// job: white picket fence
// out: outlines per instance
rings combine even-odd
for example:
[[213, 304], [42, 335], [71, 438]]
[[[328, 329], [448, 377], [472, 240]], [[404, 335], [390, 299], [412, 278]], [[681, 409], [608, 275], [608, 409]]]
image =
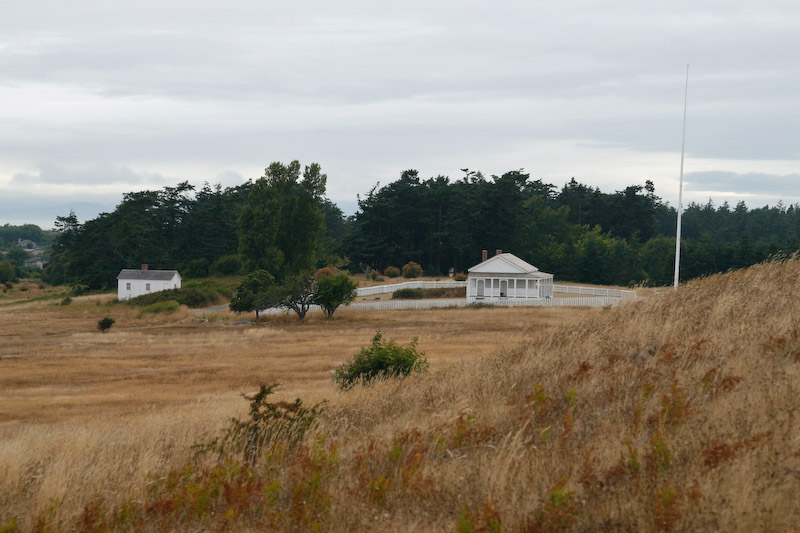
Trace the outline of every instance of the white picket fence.
[[630, 290], [608, 289], [587, 287], [571, 286], [557, 284], [553, 284], [553, 293], [560, 293], [586, 295], [614, 297], [612, 298], [634, 299], [637, 297], [636, 292]]
[[[513, 299], [493, 300], [484, 304], [488, 306], [529, 307], [595, 307], [616, 306], [620, 303], [621, 299], [617, 297], [580, 297], [576, 298], [524, 299]], [[339, 309], [372, 310], [390, 310], [443, 308], [466, 307], [476, 302], [469, 302], [464, 298], [456, 299], [431, 299], [409, 300], [390, 300], [359, 302], [352, 303]], [[290, 312], [287, 308], [271, 308], [261, 311], [262, 314], [272, 315]], [[319, 307], [314, 305], [310, 307], [309, 311], [319, 311]], [[476, 305], [481, 306], [482, 302]]]
[[[410, 281], [399, 283], [357, 288], [357, 296], [359, 297], [390, 293], [402, 289], [425, 289], [448, 288], [460, 288], [468, 286], [466, 281]], [[636, 291], [574, 286], [555, 284], [553, 286], [554, 293], [561, 293], [582, 295], [601, 296], [616, 298], [631, 299], [636, 299]]]

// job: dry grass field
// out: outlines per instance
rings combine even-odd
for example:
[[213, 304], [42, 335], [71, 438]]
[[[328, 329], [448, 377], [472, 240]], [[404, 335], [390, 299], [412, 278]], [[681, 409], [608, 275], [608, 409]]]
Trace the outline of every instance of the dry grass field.
[[[137, 309], [86, 296], [63, 308], [48, 300], [0, 307], [0, 525], [26, 530], [555, 531], [796, 531], [800, 524], [800, 262], [791, 259], [707, 278], [613, 309], [463, 309], [380, 312], [339, 311], [331, 323], [313, 316], [302, 325], [290, 317], [257, 326], [234, 326], [228, 313], [209, 315], [207, 323], [192, 322], [193, 313], [182, 309], [171, 315], [138, 316]], [[278, 399], [302, 398], [307, 406], [328, 399], [325, 409], [298, 444], [279, 439], [245, 459], [240, 453], [195, 455], [189, 446], [219, 437], [230, 416], [245, 417], [247, 404], [237, 393], [280, 381]], [[430, 373], [340, 393], [330, 382], [330, 371], [368, 342], [376, 329], [404, 344], [416, 335], [430, 362]], [[118, 320], [109, 333], [101, 334], [95, 324], [105, 315]]]
[[[239, 393], [255, 391], [261, 383], [281, 383], [277, 396], [287, 399], [299, 396], [310, 403], [341, 398], [331, 379], [332, 370], [357, 352], [380, 328], [386, 337], [405, 344], [417, 336], [433, 367], [439, 370], [464, 359], [475, 359], [519, 342], [530, 333], [573, 323], [590, 310], [536, 309], [453, 310], [364, 312], [341, 309], [330, 322], [313, 313], [301, 324], [293, 314], [256, 325], [232, 325], [241, 317], [225, 311], [198, 315], [184, 308], [170, 315], [140, 315], [139, 308], [113, 303], [113, 295], [76, 297], [69, 306], [60, 305], [60, 299], [35, 301], [46, 293], [33, 288], [0, 305], [0, 524], [15, 516], [23, 530], [32, 527], [44, 515], [60, 528], [79, 516], [86, 502], [101, 494], [115, 503], [143, 495], [147, 475], [179, 466], [190, 458], [190, 445], [212, 438], [231, 416], [244, 414], [246, 405]], [[97, 330], [97, 321], [108, 315], [117, 321], [107, 334]], [[25, 304], [26, 295], [35, 300]]]

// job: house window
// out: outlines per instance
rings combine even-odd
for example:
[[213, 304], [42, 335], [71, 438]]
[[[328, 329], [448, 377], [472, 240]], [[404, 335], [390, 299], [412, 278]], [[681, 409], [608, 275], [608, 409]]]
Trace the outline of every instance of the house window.
[[129, 282], [127, 283], [126, 284], [126, 290], [129, 291], [131, 290], [131, 283]]
[[150, 285], [148, 282], [146, 285], [146, 291], [149, 292], [150, 290]]

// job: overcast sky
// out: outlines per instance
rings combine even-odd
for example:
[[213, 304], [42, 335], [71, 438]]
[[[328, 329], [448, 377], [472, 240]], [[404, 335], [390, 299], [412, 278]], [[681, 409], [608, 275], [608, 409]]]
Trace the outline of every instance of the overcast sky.
[[521, 168], [559, 187], [572, 177], [609, 193], [651, 179], [660, 197], [677, 204], [686, 63], [690, 65], [684, 201], [746, 202], [749, 207], [800, 202], [800, 61], [800, 5], [795, 1], [546, 1], [443, 2], [317, 1], [40, 1], [0, 1], [0, 224], [30, 222], [51, 228], [55, 216], [75, 209], [82, 220], [115, 207], [123, 192], [172, 185], [184, 180], [235, 185], [260, 176], [271, 161], [319, 162], [328, 176], [328, 197], [351, 210], [357, 194], [397, 179], [404, 169], [416, 168], [424, 178], [441, 174], [459, 179], [463, 167], [490, 175]]

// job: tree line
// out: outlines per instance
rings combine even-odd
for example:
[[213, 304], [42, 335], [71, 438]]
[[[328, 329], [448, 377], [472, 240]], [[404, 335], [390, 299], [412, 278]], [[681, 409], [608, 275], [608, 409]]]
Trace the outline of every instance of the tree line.
[[[479, 261], [481, 249], [509, 251], [564, 281], [625, 285], [639, 283], [670, 284], [673, 273], [676, 210], [658, 197], [650, 180], [609, 194], [572, 179], [559, 188], [519, 170], [488, 177], [467, 168], [459, 179], [440, 176], [423, 179], [411, 169], [386, 186], [376, 185], [358, 200], [358, 212], [347, 219], [336, 205], [325, 197], [326, 180], [317, 163], [301, 168], [297, 161], [287, 164], [273, 163], [258, 180], [227, 188], [206, 184], [197, 190], [187, 182], [158, 190], [126, 193], [114, 211], [80, 224], [73, 213], [56, 219], [52, 259], [44, 274], [49, 282], [83, 284], [93, 288], [113, 287], [118, 271], [148, 262], [153, 268], [178, 268], [184, 277], [251, 273], [263, 269], [274, 282], [329, 266], [367, 272], [416, 261], [431, 275], [465, 271]], [[715, 206], [710, 200], [706, 205], [690, 203], [683, 214], [682, 280], [752, 264], [780, 252], [791, 252], [800, 248], [800, 205], [748, 209], [744, 204]]]
[[[673, 279], [677, 211], [658, 197], [651, 181], [608, 194], [572, 179], [559, 188], [518, 170], [487, 178], [480, 173], [463, 168], [464, 176], [454, 181], [443, 175], [422, 180], [414, 169], [403, 172], [399, 179], [383, 187], [376, 186], [359, 200], [359, 210], [350, 222], [346, 251], [352, 262], [380, 269], [412, 260], [421, 263], [428, 273], [442, 274], [451, 268], [461, 272], [480, 261], [480, 249], [510, 251], [561, 280], [605, 284], [628, 285], [640, 283], [667, 285]], [[780, 252], [790, 253], [800, 248], [800, 205], [778, 206], [749, 210], [742, 201], [732, 209], [726, 202], [717, 208], [710, 199], [706, 205], [690, 203], [683, 213], [681, 280], [754, 264]]]

